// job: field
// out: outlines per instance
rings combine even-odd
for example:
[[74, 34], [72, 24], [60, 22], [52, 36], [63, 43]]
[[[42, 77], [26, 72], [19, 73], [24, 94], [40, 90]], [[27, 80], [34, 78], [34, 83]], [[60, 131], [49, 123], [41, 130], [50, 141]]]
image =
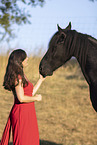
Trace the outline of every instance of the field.
[[[53, 75], [54, 76], [48, 77], [46, 79], [41, 86], [37, 93], [42, 94], [43, 98], [41, 102], [36, 102], [35, 104], [37, 116], [39, 130], [40, 138], [40, 144], [43, 145], [97, 145], [97, 113], [94, 111], [90, 101], [88, 84], [87, 83], [84, 78], [81, 72], [80, 68], [76, 60], [71, 60], [64, 66], [55, 71]], [[8, 115], [13, 104], [13, 97], [11, 93], [3, 89], [2, 84], [6, 66], [7, 62], [7, 57], [1, 56], [0, 57], [0, 140], [8, 117]], [[30, 57], [29, 60], [29, 64], [25, 69], [25, 73], [29, 80], [34, 84], [36, 83], [39, 77], [38, 69], [40, 60], [40, 58], [34, 57]], [[10, 140], [10, 145], [12, 145], [12, 137]]]

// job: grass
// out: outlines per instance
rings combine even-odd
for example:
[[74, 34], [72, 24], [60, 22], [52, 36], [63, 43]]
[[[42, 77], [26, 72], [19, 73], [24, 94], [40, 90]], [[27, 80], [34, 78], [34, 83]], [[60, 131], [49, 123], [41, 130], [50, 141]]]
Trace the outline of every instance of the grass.
[[[48, 77], [46, 79], [41, 86], [37, 93], [38, 93], [42, 94], [43, 98], [44, 99], [40, 102], [36, 102], [35, 104], [37, 116], [39, 130], [40, 138], [40, 144], [43, 145], [97, 145], [97, 115], [95, 111], [93, 109], [90, 100], [88, 84], [86, 82], [82, 74], [78, 64], [76, 61], [72, 60], [64, 66], [55, 71], [53, 75], [54, 76]], [[5, 91], [2, 86], [3, 80], [4, 75], [7, 61], [7, 57], [1, 56], [0, 57], [0, 87], [0, 138], [1, 138], [3, 130], [7, 120], [8, 116], [9, 113], [13, 103], [13, 97], [11, 93], [12, 92]], [[25, 73], [29, 80], [34, 84], [36, 83], [39, 77], [38, 68], [40, 60], [40, 58], [34, 57], [30, 57], [29, 60], [29, 66], [25, 69]], [[12, 139], [11, 137], [11, 141], [12, 143]], [[10, 145], [12, 144], [11, 142]]]

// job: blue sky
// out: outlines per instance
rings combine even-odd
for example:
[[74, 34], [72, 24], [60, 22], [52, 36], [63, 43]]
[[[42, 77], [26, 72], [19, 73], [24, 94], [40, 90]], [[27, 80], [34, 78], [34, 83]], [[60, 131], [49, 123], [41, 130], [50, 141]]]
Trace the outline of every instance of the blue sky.
[[51, 37], [57, 30], [57, 24], [58, 24], [63, 28], [65, 28], [71, 20], [72, 25], [72, 29], [74, 29], [82, 33], [85, 33], [91, 35], [97, 39], [97, 2], [94, 2], [94, 3], [88, 0], [46, 0], [46, 2], [42, 8], [40, 6], [34, 7], [28, 7], [26, 8], [29, 12], [31, 15], [31, 19], [30, 17], [31, 22], [30, 26], [29, 24], [22, 26], [15, 26], [14, 29], [15, 34], [16, 32], [17, 38], [10, 42], [9, 47], [12, 48], [21, 48], [31, 53], [38, 52], [42, 47], [43, 51], [46, 51], [47, 50], [48, 44]]

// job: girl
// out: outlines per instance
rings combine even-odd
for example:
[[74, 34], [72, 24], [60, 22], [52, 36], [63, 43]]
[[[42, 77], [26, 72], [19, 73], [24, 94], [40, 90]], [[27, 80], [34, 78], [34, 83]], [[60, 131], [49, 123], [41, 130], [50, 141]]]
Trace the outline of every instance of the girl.
[[42, 100], [42, 96], [37, 94], [38, 95], [35, 95], [36, 91], [37, 91], [41, 84], [44, 80], [44, 79], [40, 74], [40, 78], [34, 87], [33, 88], [33, 84], [25, 77], [23, 69], [26, 65], [27, 67], [27, 59], [28, 61], [27, 55], [25, 51], [20, 49], [16, 49], [18, 50], [14, 50], [9, 57], [8, 64], [7, 66], [3, 84], [4, 88], [10, 91], [12, 91], [14, 98], [14, 104], [10, 113], [1, 141], [1, 145], [8, 145], [11, 127], [12, 127], [13, 143], [13, 145], [39, 145], [39, 135], [37, 121], [35, 109], [34, 104], [35, 101], [40, 101]]

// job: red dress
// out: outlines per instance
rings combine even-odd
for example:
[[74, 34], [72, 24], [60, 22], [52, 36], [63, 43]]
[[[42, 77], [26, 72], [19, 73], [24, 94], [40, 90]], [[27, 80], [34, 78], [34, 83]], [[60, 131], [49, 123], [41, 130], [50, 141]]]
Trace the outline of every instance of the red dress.
[[[0, 145], [8, 145], [10, 133], [11, 125], [12, 127], [13, 141], [13, 145], [39, 145], [39, 135], [37, 121], [35, 109], [34, 102], [28, 103], [20, 103], [16, 97], [15, 102], [10, 113], [6, 126], [2, 137]], [[33, 89], [33, 85], [29, 82], [28, 81], [28, 86], [24, 87], [24, 95], [31, 96], [32, 96]]]

